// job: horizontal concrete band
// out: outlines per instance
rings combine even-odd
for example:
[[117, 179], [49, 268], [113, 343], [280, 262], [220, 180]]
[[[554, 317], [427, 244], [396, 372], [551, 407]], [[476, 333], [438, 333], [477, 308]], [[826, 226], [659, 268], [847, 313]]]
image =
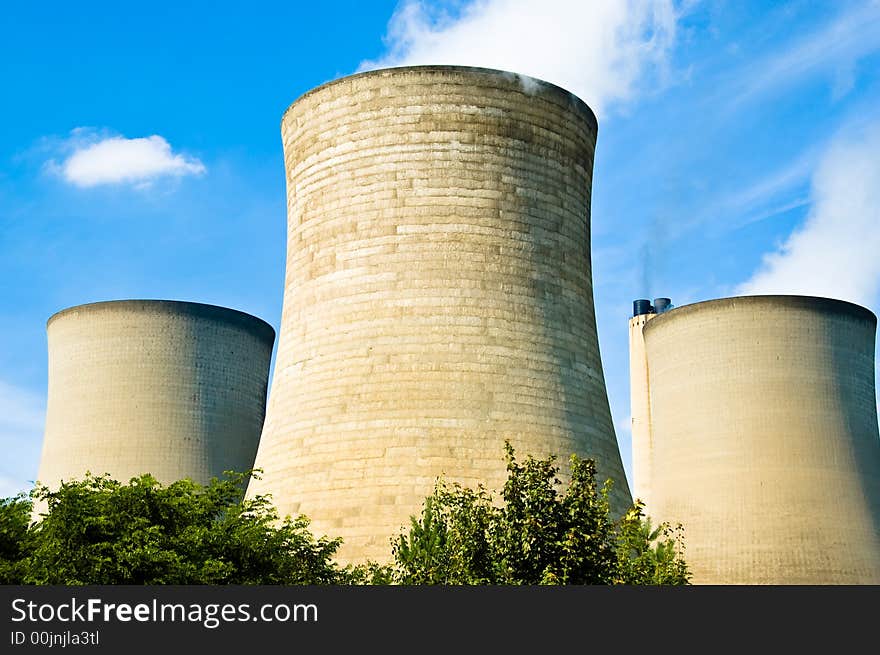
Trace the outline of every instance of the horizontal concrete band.
[[406, 74], [411, 77], [424, 76], [426, 84], [437, 84], [438, 76], [446, 74], [451, 78], [474, 80], [470, 84], [482, 83], [495, 86], [500, 79], [504, 86], [510, 88], [510, 82], [517, 84], [524, 92], [545, 97], [555, 97], [560, 105], [571, 105], [574, 111], [581, 112], [595, 134], [598, 128], [598, 122], [592, 109], [581, 99], [567, 90], [547, 81], [513, 72], [479, 67], [451, 65], [418, 65], [416, 66], [405, 66], [362, 72], [327, 82], [304, 93], [287, 108], [282, 116], [282, 126], [289, 112], [309, 97], [326, 91], [327, 87], [357, 81], [361, 78], [368, 78], [370, 84], [376, 86], [375, 79], [398, 77]]
[[646, 333], [669, 321], [686, 320], [694, 313], [712, 311], [722, 312], [731, 309], [753, 306], [767, 308], [766, 320], [773, 320], [773, 311], [787, 308], [828, 315], [839, 314], [877, 324], [877, 317], [872, 311], [865, 307], [850, 302], [832, 298], [796, 295], [753, 295], [751, 296], [740, 296], [703, 301], [677, 307], [672, 311], [654, 315], [655, 320], [651, 320], [644, 328]]

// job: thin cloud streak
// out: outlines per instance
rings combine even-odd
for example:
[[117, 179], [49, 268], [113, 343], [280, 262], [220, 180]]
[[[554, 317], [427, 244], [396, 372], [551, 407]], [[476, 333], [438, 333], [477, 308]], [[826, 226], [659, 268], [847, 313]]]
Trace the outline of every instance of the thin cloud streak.
[[724, 193], [706, 204], [706, 208], [696, 219], [688, 224], [688, 229], [709, 221], [716, 222], [725, 231], [737, 229], [808, 204], [810, 199], [805, 195], [812, 171], [815, 169], [818, 156], [815, 149], [811, 149], [776, 170], [762, 176], [752, 184]]
[[823, 74], [828, 76], [831, 96], [838, 100], [851, 90], [855, 81], [854, 68], [861, 59], [873, 53], [880, 52], [880, 2], [873, 0], [856, 6], [840, 15], [831, 23], [789, 44], [783, 49], [751, 62], [747, 69], [739, 72], [737, 83], [731, 88], [724, 88], [725, 96], [731, 99], [729, 111], [758, 97], [779, 93], [813, 75]]

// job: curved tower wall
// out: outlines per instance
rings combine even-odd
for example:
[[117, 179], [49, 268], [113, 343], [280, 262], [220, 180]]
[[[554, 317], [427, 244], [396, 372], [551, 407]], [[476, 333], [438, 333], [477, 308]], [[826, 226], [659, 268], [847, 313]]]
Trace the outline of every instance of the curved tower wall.
[[266, 473], [250, 484], [249, 493], [271, 493], [282, 514], [307, 513], [316, 532], [345, 538], [341, 560], [387, 559], [390, 539], [418, 509], [439, 475], [468, 484], [499, 486], [505, 478], [503, 442], [508, 438], [521, 454], [558, 454], [564, 470], [571, 452], [598, 458], [601, 476], [615, 479], [613, 502], [619, 510], [630, 500], [608, 406], [596, 333], [589, 250], [590, 189], [597, 124], [591, 110], [572, 94], [549, 84], [493, 70], [452, 67], [412, 67], [380, 70], [337, 80], [306, 93], [289, 108], [281, 121], [288, 190], [288, 259], [278, 357], [257, 463]]
[[653, 518], [684, 523], [687, 560], [698, 584], [835, 584], [880, 582], [880, 452], [874, 382], [875, 315], [862, 307], [835, 300], [795, 296], [753, 296], [703, 302], [674, 309], [649, 321], [644, 329], [648, 360], [653, 451], [650, 500]]
[[97, 303], [68, 308], [48, 320], [49, 376], [46, 427], [38, 481], [52, 488], [62, 480], [81, 478], [88, 471], [95, 474], [109, 473], [121, 482], [146, 472], [153, 475], [165, 484], [187, 477], [203, 484], [227, 470], [243, 471], [252, 468], [264, 415], [269, 364], [274, 338], [274, 329], [258, 318], [231, 309], [188, 302], [143, 300], [128, 300]]

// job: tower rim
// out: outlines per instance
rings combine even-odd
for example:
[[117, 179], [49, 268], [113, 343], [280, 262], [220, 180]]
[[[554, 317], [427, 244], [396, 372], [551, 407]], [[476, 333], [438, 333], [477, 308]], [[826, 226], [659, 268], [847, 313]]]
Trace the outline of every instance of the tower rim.
[[672, 321], [685, 318], [693, 313], [698, 312], [722, 309], [726, 306], [765, 304], [769, 306], [799, 308], [832, 314], [848, 315], [854, 318], [866, 321], [876, 326], [878, 317], [869, 309], [853, 302], [828, 297], [796, 294], [755, 294], [712, 299], [678, 306], [661, 314], [657, 315], [643, 326], [643, 333], [647, 334]]
[[481, 74], [505, 79], [515, 82], [519, 82], [523, 93], [527, 95], [537, 95], [537, 93], [528, 91], [522, 81], [527, 79], [531, 83], [537, 84], [538, 88], [567, 97], [573, 106], [577, 107], [587, 118], [593, 130], [598, 132], [598, 120], [594, 111], [583, 99], [567, 89], [554, 83], [532, 76], [512, 71], [487, 67], [444, 64], [422, 64], [385, 67], [357, 72], [330, 80], [308, 90], [297, 97], [284, 111], [281, 118], [282, 125], [294, 106], [311, 96], [337, 84], [343, 83], [368, 76], [394, 75], [398, 73], [435, 71], [440, 72]]
[[46, 321], [46, 330], [58, 319], [76, 313], [90, 313], [115, 309], [131, 311], [150, 311], [156, 313], [178, 314], [207, 319], [238, 326], [265, 342], [274, 344], [276, 333], [272, 325], [257, 316], [235, 309], [223, 306], [192, 301], [141, 298], [143, 299], [119, 299], [98, 301], [71, 306], [54, 313]]

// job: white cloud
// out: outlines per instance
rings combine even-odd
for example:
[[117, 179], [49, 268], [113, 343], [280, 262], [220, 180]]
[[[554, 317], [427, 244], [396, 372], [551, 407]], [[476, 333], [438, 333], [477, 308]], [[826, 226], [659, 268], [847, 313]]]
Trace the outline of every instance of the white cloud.
[[45, 404], [42, 396], [15, 386], [0, 380], [0, 452], [4, 453], [0, 466], [0, 497], [6, 497], [31, 488], [31, 482], [36, 476], [44, 426]]
[[50, 170], [59, 174], [68, 182], [79, 187], [91, 187], [102, 185], [127, 183], [144, 186], [161, 177], [177, 177], [202, 174], [206, 169], [202, 162], [195, 158], [172, 152], [170, 144], [160, 135], [131, 139], [120, 136], [101, 136], [94, 132], [83, 128], [77, 128], [64, 147], [72, 152], [60, 163], [49, 161]]
[[401, 4], [390, 21], [386, 41], [389, 51], [382, 59], [362, 63], [361, 70], [392, 66], [427, 64], [451, 64], [496, 68], [539, 78], [559, 85], [579, 96], [599, 115], [611, 104], [633, 100], [637, 94], [663, 78], [669, 53], [675, 41], [677, 15], [671, 0], [612, 0], [597, 2], [578, 0], [475, 0], [465, 3], [456, 17], [416, 0], [408, 0]]
[[869, 306], [875, 303], [880, 285], [880, 160], [880, 122], [852, 133], [842, 134], [834, 139], [822, 158], [812, 179], [811, 208], [805, 223], [791, 234], [776, 251], [765, 255], [762, 265], [752, 278], [738, 288], [738, 294], [782, 293], [833, 297]]

